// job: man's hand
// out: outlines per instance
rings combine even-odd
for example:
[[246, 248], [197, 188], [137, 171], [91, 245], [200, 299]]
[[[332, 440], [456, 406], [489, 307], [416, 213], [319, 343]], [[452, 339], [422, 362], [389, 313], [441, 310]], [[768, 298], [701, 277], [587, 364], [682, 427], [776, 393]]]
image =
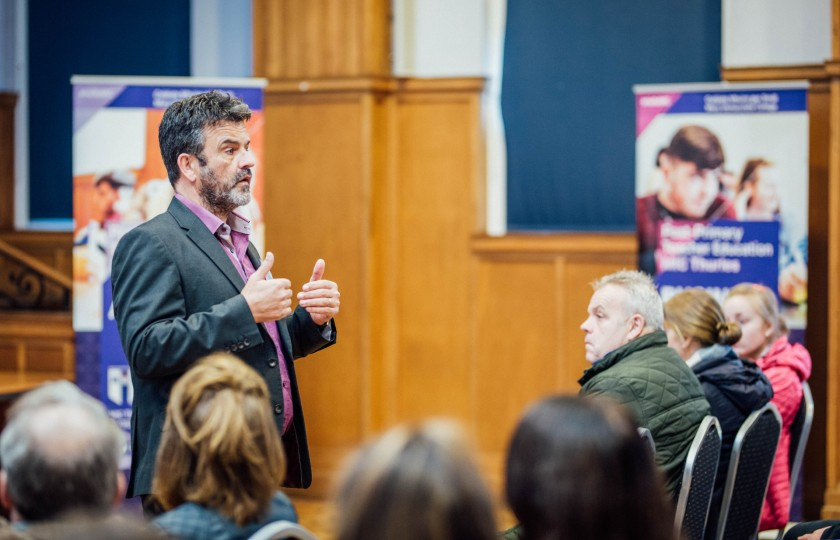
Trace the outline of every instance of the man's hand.
[[292, 314], [292, 295], [291, 284], [288, 279], [266, 279], [274, 262], [273, 254], [268, 252], [259, 268], [249, 277], [241, 293], [248, 305], [254, 318], [257, 323], [280, 320]]
[[315, 264], [310, 281], [303, 286], [302, 291], [297, 296], [300, 306], [305, 308], [315, 323], [320, 326], [326, 324], [339, 312], [340, 296], [336, 282], [322, 279], [325, 268], [325, 263], [323, 259], [318, 259]]

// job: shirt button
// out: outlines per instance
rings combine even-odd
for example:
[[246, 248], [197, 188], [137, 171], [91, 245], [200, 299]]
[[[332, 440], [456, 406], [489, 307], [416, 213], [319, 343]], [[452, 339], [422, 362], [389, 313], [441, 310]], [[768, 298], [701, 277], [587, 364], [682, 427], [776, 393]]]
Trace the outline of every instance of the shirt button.
[[283, 388], [289, 389], [289, 382], [287, 380], [283, 380], [282, 383]]
[[268, 366], [271, 368], [273, 368], [277, 366], [278, 364], [277, 360], [273, 358], [271, 358], [268, 362]]
[[278, 404], [275, 404], [274, 409], [275, 414], [280, 415], [278, 414], [282, 414], [283, 410], [282, 405]]

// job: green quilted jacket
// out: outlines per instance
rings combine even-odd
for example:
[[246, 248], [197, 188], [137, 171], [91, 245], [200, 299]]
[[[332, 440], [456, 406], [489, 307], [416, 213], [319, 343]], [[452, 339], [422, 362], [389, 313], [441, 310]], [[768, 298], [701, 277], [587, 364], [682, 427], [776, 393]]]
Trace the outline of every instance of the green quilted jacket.
[[582, 395], [606, 395], [626, 405], [635, 415], [640, 426], [650, 429], [656, 448], [656, 463], [663, 472], [667, 490], [675, 497], [681, 478], [688, 450], [703, 418], [710, 413], [710, 408], [697, 377], [675, 351], [667, 346], [667, 337], [663, 331], [656, 331], [634, 340], [610, 352], [585, 372], [579, 381]]

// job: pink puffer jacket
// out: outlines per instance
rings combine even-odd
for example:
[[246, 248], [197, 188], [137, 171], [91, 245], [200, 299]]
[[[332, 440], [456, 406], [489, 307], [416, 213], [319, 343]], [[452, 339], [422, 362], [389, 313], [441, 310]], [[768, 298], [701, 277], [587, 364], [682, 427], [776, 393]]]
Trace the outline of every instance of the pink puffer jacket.
[[778, 409], [782, 418], [782, 430], [778, 448], [772, 470], [760, 524], [760, 530], [775, 529], [786, 526], [789, 516], [790, 494], [789, 448], [790, 444], [790, 429], [799, 407], [802, 396], [802, 382], [809, 378], [812, 366], [810, 355], [804, 347], [797, 343], [791, 344], [785, 335], [775, 341], [767, 353], [757, 363], [771, 382], [774, 392], [772, 401]]

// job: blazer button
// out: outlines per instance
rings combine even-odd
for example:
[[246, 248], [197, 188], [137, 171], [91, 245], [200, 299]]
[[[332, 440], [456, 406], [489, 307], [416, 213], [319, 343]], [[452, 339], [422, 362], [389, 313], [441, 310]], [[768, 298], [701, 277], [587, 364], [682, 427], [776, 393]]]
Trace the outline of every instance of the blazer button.
[[283, 410], [282, 405], [278, 404], [275, 404], [274, 406], [274, 410], [275, 414], [279, 415], [282, 414]]
[[244, 346], [246, 347], [250, 345], [250, 343], [249, 339], [245, 339], [243, 342]]
[[277, 360], [273, 358], [271, 358], [267, 363], [270, 368], [273, 368], [277, 366], [278, 364]]

